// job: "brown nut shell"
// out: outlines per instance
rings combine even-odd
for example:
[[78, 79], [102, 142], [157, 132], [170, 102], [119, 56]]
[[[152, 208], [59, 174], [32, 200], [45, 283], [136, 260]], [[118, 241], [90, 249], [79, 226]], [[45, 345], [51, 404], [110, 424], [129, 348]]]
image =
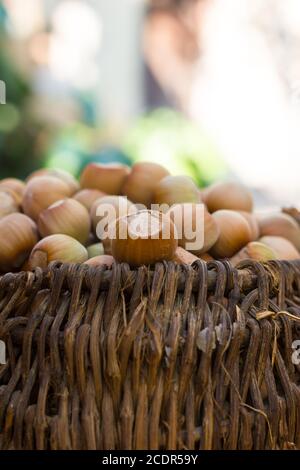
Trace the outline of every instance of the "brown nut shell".
[[142, 265], [150, 265], [162, 260], [173, 260], [178, 244], [176, 230], [174, 225], [168, 216], [156, 211], [141, 211], [136, 214], [125, 216], [117, 220], [115, 226], [115, 235], [112, 241], [112, 256], [119, 262], [124, 262], [134, 267]]

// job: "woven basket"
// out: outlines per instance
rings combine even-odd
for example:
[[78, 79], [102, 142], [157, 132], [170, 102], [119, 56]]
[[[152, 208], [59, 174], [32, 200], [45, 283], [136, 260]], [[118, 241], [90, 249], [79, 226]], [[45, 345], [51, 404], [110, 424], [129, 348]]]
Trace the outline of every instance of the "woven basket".
[[0, 368], [0, 449], [267, 449], [283, 449], [300, 448], [300, 365], [296, 364], [293, 341], [300, 339], [300, 262], [274, 262], [264, 265], [253, 262], [242, 262], [237, 271], [226, 262], [205, 263], [199, 260], [192, 267], [158, 263], [153, 271], [143, 267], [134, 272], [126, 265], [115, 265], [110, 269], [54, 264], [45, 272], [38, 269], [33, 273], [7, 274], [0, 278], [0, 339], [5, 342], [7, 361]]

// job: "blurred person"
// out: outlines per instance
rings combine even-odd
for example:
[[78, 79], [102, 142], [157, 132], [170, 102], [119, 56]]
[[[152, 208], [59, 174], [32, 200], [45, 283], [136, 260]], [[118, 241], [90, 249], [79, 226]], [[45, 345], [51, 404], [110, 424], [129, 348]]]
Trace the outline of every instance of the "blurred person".
[[298, 50], [300, 35], [295, 25], [300, 17], [299, 3], [292, 0], [283, 3], [276, 0], [261, 2], [253, 0], [151, 0], [145, 26], [144, 47], [146, 60], [161, 86], [173, 96], [176, 106], [201, 125], [216, 142], [236, 177], [248, 185], [261, 191], [275, 203], [300, 203], [300, 191], [298, 183], [300, 142], [298, 138], [299, 128], [299, 92], [300, 62], [297, 55], [290, 52]]
[[193, 79], [194, 67], [200, 55], [200, 45], [198, 39], [198, 28], [202, 21], [202, 7], [206, 2], [199, 0], [153, 0], [150, 4], [145, 25], [144, 34], [144, 49], [146, 60], [151, 70], [162, 89], [165, 90], [169, 98], [178, 108], [183, 110], [187, 107], [190, 91], [190, 85]]

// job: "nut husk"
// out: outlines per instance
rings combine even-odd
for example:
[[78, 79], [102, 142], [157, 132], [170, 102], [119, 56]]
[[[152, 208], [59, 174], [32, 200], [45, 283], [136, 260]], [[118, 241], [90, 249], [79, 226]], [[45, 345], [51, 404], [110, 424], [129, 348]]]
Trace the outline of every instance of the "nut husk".
[[158, 164], [149, 162], [140, 162], [133, 165], [132, 170], [126, 178], [122, 187], [122, 194], [126, 195], [129, 199], [135, 203], [143, 204], [149, 209], [153, 200], [153, 193], [158, 182], [165, 177], [169, 175], [169, 172], [162, 166]]
[[85, 265], [94, 266], [92, 267], [102, 266], [111, 267], [112, 265], [115, 261], [113, 257], [109, 255], [101, 255], [99, 256], [98, 256], [91, 258], [84, 263]]
[[117, 195], [121, 194], [122, 187], [126, 178], [130, 171], [129, 167], [125, 165], [116, 163], [114, 164], [109, 164], [91, 163], [86, 166], [81, 175], [80, 184], [82, 189], [96, 189], [110, 195]]
[[45, 238], [38, 242], [34, 247], [29, 258], [29, 265], [30, 269], [37, 267], [45, 268], [53, 261], [58, 261], [68, 263], [84, 263], [88, 258], [88, 254], [86, 248], [73, 238], [67, 235], [57, 234]]
[[287, 214], [280, 213], [276, 214], [268, 214], [259, 218], [259, 224], [260, 232], [261, 236], [274, 236], [286, 238], [288, 240], [295, 246], [298, 251], [300, 251], [300, 228], [298, 224], [294, 218]]
[[[187, 203], [182, 204], [175, 204], [167, 213], [171, 218], [176, 227], [178, 236], [178, 245], [198, 256], [209, 251], [216, 242], [219, 236], [220, 232], [218, 225], [212, 216], [206, 209], [203, 204]], [[202, 240], [202, 246], [191, 248], [192, 244], [196, 245], [197, 239]]]
[[229, 210], [220, 210], [212, 214], [219, 227], [221, 233], [216, 243], [211, 250], [211, 253], [214, 258], [229, 258], [236, 254], [237, 252], [251, 241], [251, 232], [249, 224], [243, 216], [237, 212]]
[[69, 191], [70, 189], [69, 195], [71, 196], [77, 192], [78, 192], [80, 188], [79, 183], [74, 177], [73, 175], [66, 171], [61, 169], [51, 168], [43, 168], [45, 169], [40, 169], [34, 172], [28, 177], [26, 181], [28, 182], [34, 178], [37, 177], [44, 176], [48, 176], [57, 178], [64, 182], [69, 186]]
[[6, 216], [0, 220], [0, 271], [5, 272], [13, 271], [21, 267], [24, 262], [29, 255], [32, 249], [38, 240], [38, 234], [36, 225], [30, 218], [23, 214], [15, 213]]
[[176, 204], [187, 203], [199, 203], [199, 192], [197, 187], [193, 180], [189, 177], [185, 176], [166, 176], [156, 185], [153, 196], [154, 204], [160, 205], [164, 205], [167, 207], [160, 209], [164, 212], [167, 212], [171, 207]]
[[240, 184], [236, 182], [227, 181], [229, 182], [219, 182], [214, 184], [206, 189], [205, 192], [204, 199], [208, 209], [211, 213], [215, 212], [219, 210], [230, 210], [251, 212], [253, 208], [253, 199], [251, 194], [247, 188]]
[[80, 191], [73, 196], [73, 200], [74, 199], [79, 202], [86, 207], [87, 210], [90, 211], [95, 201], [100, 198], [106, 196], [106, 194], [98, 190], [92, 189], [86, 189]]
[[265, 262], [277, 259], [277, 254], [272, 248], [261, 242], [254, 241], [249, 243], [243, 248], [230, 260], [232, 265], [235, 266], [242, 260], [251, 259], [260, 262]]
[[89, 259], [96, 257], [101, 256], [105, 254], [103, 244], [98, 242], [99, 243], [96, 243], [87, 247], [88, 255]]
[[89, 213], [85, 207], [77, 201], [71, 198], [67, 198], [56, 202], [41, 212], [38, 221], [38, 227], [40, 234], [44, 237], [55, 234], [63, 234], [71, 236], [83, 244], [87, 242], [90, 233], [91, 223]]
[[282, 237], [272, 236], [265, 236], [260, 238], [260, 242], [268, 246], [273, 250], [274, 250], [277, 255], [277, 259], [284, 260], [295, 260], [300, 258], [300, 254], [293, 244], [288, 240]]
[[62, 180], [52, 176], [39, 176], [30, 180], [26, 186], [22, 202], [23, 212], [37, 222], [40, 213], [54, 203], [60, 200], [71, 196], [72, 192], [67, 184]]
[[249, 212], [243, 211], [239, 211], [239, 212], [247, 221], [250, 227], [251, 233], [251, 239], [252, 241], [256, 241], [259, 239], [260, 233], [258, 221], [255, 215]]
[[19, 205], [20, 204], [24, 193], [25, 187], [26, 186], [24, 182], [16, 178], [5, 178], [0, 181], [0, 191], [7, 189], [11, 190], [17, 197], [16, 198], [16, 199]]
[[9, 189], [5, 191], [5, 189], [0, 187], [0, 219], [6, 216], [7, 215], [14, 213], [19, 212], [19, 205], [14, 195]]

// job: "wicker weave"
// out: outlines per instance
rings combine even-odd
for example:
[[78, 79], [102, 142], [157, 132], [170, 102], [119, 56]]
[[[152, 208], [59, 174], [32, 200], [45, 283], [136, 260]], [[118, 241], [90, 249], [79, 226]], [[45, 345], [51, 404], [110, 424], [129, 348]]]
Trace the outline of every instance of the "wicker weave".
[[292, 363], [292, 342], [300, 337], [300, 263], [271, 262], [268, 266], [252, 262], [242, 263], [237, 271], [225, 262], [205, 263], [199, 260], [192, 267], [158, 263], [153, 272], [143, 267], [132, 273], [127, 265], [116, 265], [110, 270], [84, 266], [52, 265], [47, 272], [37, 270], [33, 273], [7, 274], [0, 278], [0, 337], [7, 345], [7, 364], [0, 367], [0, 449], [265, 449], [300, 448], [300, 366]]

